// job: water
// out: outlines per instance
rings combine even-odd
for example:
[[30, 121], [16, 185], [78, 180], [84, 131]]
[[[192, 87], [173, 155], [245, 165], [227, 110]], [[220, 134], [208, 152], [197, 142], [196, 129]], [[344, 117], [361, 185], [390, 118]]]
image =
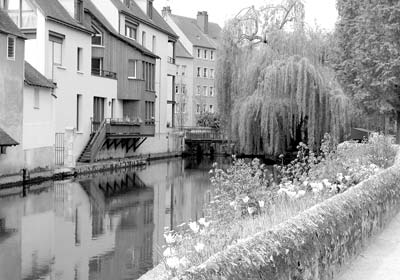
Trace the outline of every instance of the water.
[[[49, 182], [31, 187], [26, 197], [22, 197], [22, 191], [12, 194], [0, 191], [0, 280], [40, 279], [53, 280], [103, 280], [136, 279], [160, 262], [160, 253], [164, 240], [163, 235], [165, 228], [173, 228], [185, 221], [196, 220], [202, 216], [202, 204], [210, 199], [209, 171], [212, 163], [211, 159], [195, 160], [175, 159], [153, 163], [147, 167], [136, 170], [97, 174], [72, 180], [59, 182]], [[226, 162], [230, 159], [217, 159]]]

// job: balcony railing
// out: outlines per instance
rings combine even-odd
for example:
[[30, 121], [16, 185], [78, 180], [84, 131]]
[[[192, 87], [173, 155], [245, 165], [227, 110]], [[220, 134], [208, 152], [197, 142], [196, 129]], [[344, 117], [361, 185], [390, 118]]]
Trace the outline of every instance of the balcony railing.
[[168, 58], [167, 62], [171, 64], [175, 64], [175, 58], [171, 57], [168, 57]]
[[91, 75], [102, 77], [114, 79], [117, 79], [117, 73], [100, 69], [92, 68], [91, 72], [93, 74]]
[[7, 12], [9, 16], [19, 28], [36, 28], [37, 22], [37, 15], [35, 11], [28, 11], [12, 10], [8, 10]]
[[[119, 118], [107, 118], [104, 122], [106, 133], [109, 136], [117, 135], [122, 136], [140, 135], [144, 134], [148, 136], [149, 135], [154, 135], [154, 124], [155, 126], [154, 120], [150, 120], [144, 122], [139, 118], [132, 120], [125, 118], [117, 119]], [[92, 127], [92, 133], [96, 133], [100, 128], [103, 122], [94, 120], [91, 117]]]

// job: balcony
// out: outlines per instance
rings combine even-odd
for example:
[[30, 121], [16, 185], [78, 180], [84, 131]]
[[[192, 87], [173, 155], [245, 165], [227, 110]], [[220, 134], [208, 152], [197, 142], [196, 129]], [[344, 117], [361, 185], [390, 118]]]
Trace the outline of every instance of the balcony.
[[117, 79], [117, 73], [100, 69], [93, 68], [91, 71], [91, 73], [93, 76], [104, 77], [104, 78]]
[[20, 29], [32, 29], [36, 28], [37, 24], [37, 16], [36, 11], [30, 10], [7, 10], [7, 12], [9, 16]]
[[[118, 119], [115, 118], [111, 119], [105, 119], [105, 132], [108, 138], [129, 138], [133, 136], [154, 136], [155, 132], [155, 124], [154, 120], [148, 120], [144, 122], [140, 120]], [[92, 124], [92, 133], [96, 133], [99, 129], [102, 122], [96, 121], [91, 120]]]

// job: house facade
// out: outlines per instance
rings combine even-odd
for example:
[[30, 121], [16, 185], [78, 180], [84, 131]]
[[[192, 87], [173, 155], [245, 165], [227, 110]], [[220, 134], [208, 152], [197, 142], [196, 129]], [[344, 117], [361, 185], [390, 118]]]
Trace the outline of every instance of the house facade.
[[0, 5], [0, 176], [12, 174], [18, 174], [24, 167], [24, 158], [22, 146], [23, 108], [24, 67], [24, 57], [25, 37], [5, 12], [3, 12]]
[[162, 12], [164, 18], [179, 37], [180, 44], [186, 53], [191, 56], [192, 60], [188, 60], [186, 56], [179, 55], [178, 64], [182, 67], [190, 68], [193, 73], [193, 80], [188, 87], [190, 105], [186, 105], [188, 109], [187, 117], [184, 126], [196, 126], [197, 120], [205, 113], [216, 113], [218, 105], [217, 98], [217, 93], [215, 89], [215, 74], [217, 54], [218, 39], [220, 38], [221, 28], [215, 23], [209, 22], [208, 18], [208, 14], [205, 10], [198, 13], [196, 18], [189, 18], [172, 14], [170, 7], [165, 7]]
[[155, 83], [153, 91], [155, 95], [155, 112], [154, 116], [155, 128], [155, 137], [147, 139], [137, 150], [135, 154], [164, 153], [178, 151], [181, 146], [182, 139], [175, 131], [176, 126], [175, 113], [175, 107], [176, 103], [174, 90], [176, 79], [175, 46], [178, 37], [161, 16], [154, 8], [152, 0], [91, 0], [96, 7], [110, 23], [113, 28], [121, 35], [129, 39], [138, 43], [155, 54], [158, 58], [154, 66], [155, 76]]

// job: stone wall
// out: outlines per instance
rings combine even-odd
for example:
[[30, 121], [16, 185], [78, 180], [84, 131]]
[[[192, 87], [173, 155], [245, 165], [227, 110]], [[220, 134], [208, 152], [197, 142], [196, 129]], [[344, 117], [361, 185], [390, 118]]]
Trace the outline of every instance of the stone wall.
[[380, 231], [400, 210], [400, 162], [398, 157], [395, 165], [344, 193], [336, 196], [306, 211], [271, 230], [260, 233], [212, 257], [205, 263], [188, 271], [181, 279], [267, 279], [316, 280], [333, 279], [343, 265], [347, 263], [362, 250], [372, 236]]

